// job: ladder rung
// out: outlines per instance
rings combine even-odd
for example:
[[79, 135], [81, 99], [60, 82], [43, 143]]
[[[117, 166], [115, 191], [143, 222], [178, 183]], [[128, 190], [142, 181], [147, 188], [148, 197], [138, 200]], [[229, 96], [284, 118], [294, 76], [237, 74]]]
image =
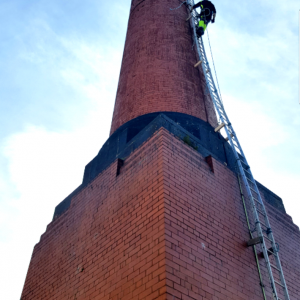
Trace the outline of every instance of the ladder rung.
[[285, 286], [275, 280], [273, 281], [277, 284], [278, 284], [285, 289]]
[[255, 182], [254, 182], [247, 177], [246, 177], [248, 181], [249, 181], [253, 184], [255, 184]]
[[277, 268], [277, 267], [270, 263], [270, 266], [277, 270], [277, 271], [281, 272], [281, 270]]
[[187, 21], [191, 19], [192, 18], [192, 14], [185, 20]]
[[[272, 255], [277, 256], [277, 254], [276, 254], [269, 249], [267, 249], [267, 252], [271, 253]], [[272, 249], [273, 251], [273, 248]]]
[[253, 175], [245, 169], [243, 168], [244, 171], [251, 175]]
[[242, 165], [243, 170], [249, 174], [251, 176], [252, 176], [251, 171], [250, 173], [247, 169], [243, 168], [243, 167]]
[[[226, 136], [225, 141], [228, 141], [230, 139], [227, 137]], [[233, 138], [235, 136], [232, 134], [230, 134], [230, 137]]]
[[[270, 255], [274, 255], [276, 258], [277, 256], [278, 255], [273, 252], [269, 250], [272, 249], [273, 250], [272, 246], [271, 248], [267, 249], [266, 248], [268, 258]], [[261, 252], [261, 256], [267, 260], [269, 259], [267, 258], [265, 258], [264, 253], [265, 252]], [[270, 261], [269, 262], [270, 264]]]
[[261, 214], [265, 216], [267, 215], [262, 211], [256, 208], [257, 211]]
[[[229, 125], [228, 126], [228, 131], [231, 135], [232, 134], [234, 133], [232, 129], [231, 129]], [[229, 121], [228, 123], [230, 123]]]
[[[210, 90], [213, 89], [213, 85], [211, 83], [209, 88]], [[207, 75], [206, 75], [210, 81], [209, 75], [210, 77], [210, 73], [208, 73], [206, 72]], [[204, 67], [208, 70], [210, 70], [209, 67]], [[214, 95], [214, 98], [216, 98], [216, 95]], [[212, 90], [211, 93], [213, 93]]]
[[250, 166], [247, 164], [242, 160], [240, 161], [248, 168], [246, 169], [250, 169]]
[[264, 223], [260, 221], [260, 223], [268, 229], [269, 227]]
[[235, 140], [234, 142], [233, 140], [234, 144], [233, 143], [234, 147], [238, 149], [239, 151], [240, 149], [240, 148]]
[[256, 207], [256, 210], [260, 212], [261, 214], [265, 214], [266, 216], [266, 212], [265, 209], [261, 209]]
[[272, 243], [273, 242], [270, 238], [265, 236], [264, 234], [263, 237], [267, 239]]
[[259, 193], [250, 187], [249, 188], [257, 194]]
[[260, 204], [263, 204], [261, 202], [254, 197], [252, 197], [253, 199], [254, 200]]
[[222, 113], [218, 114], [223, 118], [221, 118], [222, 124], [223, 122], [226, 126], [226, 122], [224, 120], [226, 119], [224, 115]]
[[187, 21], [194, 16], [191, 14], [190, 15], [186, 20]]
[[241, 154], [241, 148], [238, 146], [236, 141], [234, 140], [235, 143], [233, 143], [234, 147], [239, 151], [236, 153]]

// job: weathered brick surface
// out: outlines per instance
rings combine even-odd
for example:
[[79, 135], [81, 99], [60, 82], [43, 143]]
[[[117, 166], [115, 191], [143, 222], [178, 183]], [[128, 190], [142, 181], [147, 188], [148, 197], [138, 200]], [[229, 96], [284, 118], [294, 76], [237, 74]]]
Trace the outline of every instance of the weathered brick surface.
[[[300, 237], [299, 230], [298, 226], [294, 225], [290, 216], [286, 214], [281, 212], [269, 204], [265, 204], [275, 239], [279, 246], [279, 254], [282, 266], [284, 271], [284, 275], [287, 283], [291, 299], [300, 299]], [[279, 275], [275, 272], [275, 277], [278, 282], [280, 282]], [[270, 259], [272, 264], [276, 265], [276, 264], [271, 255]], [[280, 298], [284, 299], [282, 292]]]
[[[258, 274], [252, 249], [246, 248], [244, 244], [249, 238], [236, 175], [225, 166], [213, 159], [214, 173], [199, 153], [162, 128], [126, 159], [119, 176], [116, 176], [117, 162], [103, 172], [85, 189], [73, 198], [69, 210], [50, 224], [34, 250], [21, 300], [58, 299], [123, 299], [171, 299], [211, 299], [215, 300], [238, 299], [258, 300], [263, 299], [259, 283]], [[299, 231], [288, 216], [279, 212], [271, 206], [267, 206], [276, 239], [279, 244], [282, 263], [292, 300], [299, 299], [300, 283]]]
[[[245, 248], [245, 242], [250, 239], [236, 175], [225, 166], [213, 159], [214, 173], [201, 155], [180, 141], [168, 137], [165, 141], [163, 153], [165, 187], [166, 253], [166, 259], [167, 299], [212, 299], [216, 300], [235, 299], [263, 299], [256, 265], [252, 248]], [[289, 290], [291, 299], [299, 299], [300, 291], [300, 254], [299, 250], [300, 240], [300, 235], [298, 227], [294, 225], [290, 217], [271, 206], [266, 204], [275, 238], [280, 245], [280, 252], [282, 264]], [[265, 272], [264, 261], [260, 257], [259, 261], [262, 271], [268, 299], [272, 299], [268, 285], [268, 278]]]
[[117, 161], [96, 178], [92, 183], [72, 199], [71, 207], [60, 217], [49, 225], [46, 232], [42, 236], [40, 242], [35, 246], [22, 295], [22, 300], [57, 299], [99, 299], [103, 300], [134, 299], [165, 299], [165, 255], [163, 193], [162, 156], [161, 139], [155, 136], [143, 145], [126, 160], [119, 176], [116, 176]]
[[193, 44], [190, 26], [186, 20], [188, 13], [185, 5], [175, 10], [169, 10], [180, 6], [178, 0], [133, 0], [132, 2], [124, 51], [112, 123], [111, 134], [120, 126], [130, 120], [141, 115], [154, 112], [170, 111], [188, 114], [209, 122], [213, 127], [216, 123], [215, 112], [210, 98], [204, 95], [208, 93], [204, 88], [204, 78], [201, 67], [194, 69], [194, 65], [197, 61], [195, 50], [191, 48]]

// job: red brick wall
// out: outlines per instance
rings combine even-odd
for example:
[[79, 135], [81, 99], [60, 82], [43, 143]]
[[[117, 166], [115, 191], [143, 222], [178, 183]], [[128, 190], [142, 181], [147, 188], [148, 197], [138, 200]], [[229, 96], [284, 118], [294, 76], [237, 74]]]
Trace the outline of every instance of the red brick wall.
[[69, 210], [49, 225], [46, 232], [42, 236], [40, 242], [35, 246], [22, 295], [22, 300], [55, 299], [59, 300], [72, 299], [126, 300], [137, 299], [165, 299], [165, 255], [163, 194], [162, 157], [161, 139], [155, 136], [131, 155], [126, 161], [121, 170], [121, 174], [116, 177], [117, 163], [113, 164], [101, 174], [88, 186], [73, 198]]
[[[35, 247], [22, 295], [22, 300], [57, 299], [109, 299], [113, 300], [140, 299], [211, 299], [215, 300], [236, 299], [262, 300], [262, 296], [256, 266], [252, 249], [244, 246], [249, 237], [236, 177], [228, 168], [213, 159], [214, 174], [210, 169], [204, 158], [192, 148], [175, 138], [164, 129], [161, 129], [127, 158], [119, 176], [116, 176], [117, 163], [115, 162], [74, 198], [68, 211], [50, 224]], [[299, 231], [288, 216], [268, 206], [275, 237], [280, 246], [281, 260], [292, 300], [298, 299], [300, 288], [300, 260], [298, 247], [300, 240]]]
[[[266, 205], [267, 210], [273, 232], [276, 240], [279, 244], [279, 254], [285, 277], [288, 287], [290, 298], [295, 300], [300, 299], [300, 237], [299, 230], [298, 226], [294, 225], [290, 216], [281, 212], [269, 205]], [[277, 281], [281, 282], [280, 281], [277, 275]], [[282, 295], [281, 297], [283, 300], [284, 298]]]
[[128, 121], [141, 115], [153, 112], [171, 111], [189, 114], [209, 122], [214, 126], [216, 122], [215, 112], [210, 99], [204, 96], [205, 91], [203, 87], [204, 77], [199, 68], [194, 68], [194, 64], [198, 61], [195, 52], [192, 48], [193, 42], [189, 24], [186, 20], [188, 13], [184, 5], [177, 10], [169, 10], [180, 5], [179, 0], [133, 0], [132, 2], [124, 51], [111, 128], [111, 134], [120, 126]]
[[[171, 138], [167, 135], [163, 145], [164, 151], [165, 204], [166, 256], [167, 287], [168, 299], [189, 299], [238, 300], [242, 299], [255, 300], [263, 299], [253, 252], [252, 248], [245, 248], [245, 242], [250, 239], [236, 175], [219, 162], [213, 159], [214, 174], [201, 155], [175, 138]], [[280, 245], [280, 256], [291, 299], [299, 299], [300, 291], [300, 235], [299, 228], [294, 224], [289, 216], [266, 204], [275, 238]], [[272, 299], [270, 292], [268, 279], [264, 265], [264, 260], [260, 258], [260, 266], [264, 275], [263, 280], [266, 287], [267, 299]]]

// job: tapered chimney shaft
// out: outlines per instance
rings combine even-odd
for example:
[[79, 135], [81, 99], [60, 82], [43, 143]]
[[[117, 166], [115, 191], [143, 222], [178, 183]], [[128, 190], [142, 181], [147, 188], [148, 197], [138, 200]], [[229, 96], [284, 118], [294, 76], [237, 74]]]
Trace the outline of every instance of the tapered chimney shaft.
[[216, 117], [211, 100], [207, 97], [204, 85], [204, 78], [201, 67], [193, 67], [197, 62], [196, 52], [193, 48], [192, 32], [189, 24], [186, 20], [188, 16], [188, 11], [185, 5], [175, 9], [181, 3], [175, 0], [164, 1], [160, 0], [133, 0], [131, 7], [124, 51], [113, 116], [111, 128], [111, 134], [123, 124], [139, 116], [154, 112], [178, 112], [194, 116], [215, 125]]

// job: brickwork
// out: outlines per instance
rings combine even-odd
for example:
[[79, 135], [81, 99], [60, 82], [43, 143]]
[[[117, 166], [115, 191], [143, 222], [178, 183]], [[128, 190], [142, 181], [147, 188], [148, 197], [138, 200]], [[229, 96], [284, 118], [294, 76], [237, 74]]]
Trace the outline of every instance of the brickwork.
[[[156, 299], [185, 300], [189, 299], [236, 300], [242, 299], [261, 300], [262, 296], [254, 257], [252, 249], [245, 247], [245, 242], [249, 238], [236, 175], [225, 166], [212, 158], [213, 170], [199, 153], [173, 136], [165, 129], [161, 128], [126, 159], [117, 177], [117, 161], [104, 171], [89, 185], [72, 199], [71, 206], [65, 213], [48, 225], [47, 230], [42, 236], [40, 241], [35, 247], [22, 295], [22, 300], [87, 299], [99, 300]], [[276, 240], [280, 245], [281, 260], [292, 300], [297, 300], [300, 293], [300, 260], [298, 247], [300, 243], [299, 229], [292, 222], [288, 216], [267, 205]]]
[[[289, 292], [291, 297], [290, 298], [295, 300], [300, 299], [300, 249], [299, 251], [300, 244], [300, 240], [299, 227], [292, 223], [292, 218], [288, 215], [281, 212], [269, 204], [265, 204], [266, 206], [268, 215], [276, 242], [279, 244], [279, 252], [280, 258]], [[278, 275], [275, 279], [280, 282]], [[282, 292], [280, 298], [284, 299]], [[272, 263], [272, 256], [271, 261]]]
[[59, 300], [72, 299], [126, 300], [137, 299], [165, 299], [165, 243], [164, 238], [162, 156], [161, 140], [155, 136], [143, 145], [128, 158], [117, 177], [117, 161], [102, 173], [88, 186], [72, 199], [71, 207], [61, 216], [49, 225], [46, 232], [42, 236], [40, 242], [35, 246], [21, 299], [26, 300], [55, 299]]
[[193, 42], [190, 26], [186, 20], [188, 13], [184, 5], [175, 11], [169, 8], [176, 8], [181, 3], [176, 0], [133, 0], [131, 7], [127, 33], [113, 117], [111, 129], [111, 134], [124, 123], [141, 115], [154, 112], [169, 111], [185, 113], [209, 122], [213, 127], [216, 123], [216, 115], [210, 98], [204, 95], [208, 93], [204, 88], [204, 78], [201, 67], [195, 69], [194, 64], [198, 61], [195, 50], [192, 49]]
[[[164, 149], [165, 206], [166, 234], [166, 245], [167, 299], [189, 299], [238, 300], [242, 299], [255, 300], [263, 299], [256, 265], [252, 248], [248, 248], [244, 245], [249, 238], [247, 225], [236, 175], [225, 166], [213, 159], [213, 170], [198, 153], [178, 140], [169, 137], [165, 140]], [[282, 264], [289, 290], [291, 299], [298, 300], [300, 293], [300, 256], [298, 247], [300, 243], [300, 235], [299, 228], [294, 224], [289, 216], [280, 212], [275, 208], [266, 203], [275, 238], [280, 245], [280, 252]], [[263, 280], [266, 286], [268, 285], [268, 278], [265, 272], [263, 260], [260, 256], [259, 260], [264, 276]], [[266, 288], [268, 299], [272, 299], [269, 289]]]

